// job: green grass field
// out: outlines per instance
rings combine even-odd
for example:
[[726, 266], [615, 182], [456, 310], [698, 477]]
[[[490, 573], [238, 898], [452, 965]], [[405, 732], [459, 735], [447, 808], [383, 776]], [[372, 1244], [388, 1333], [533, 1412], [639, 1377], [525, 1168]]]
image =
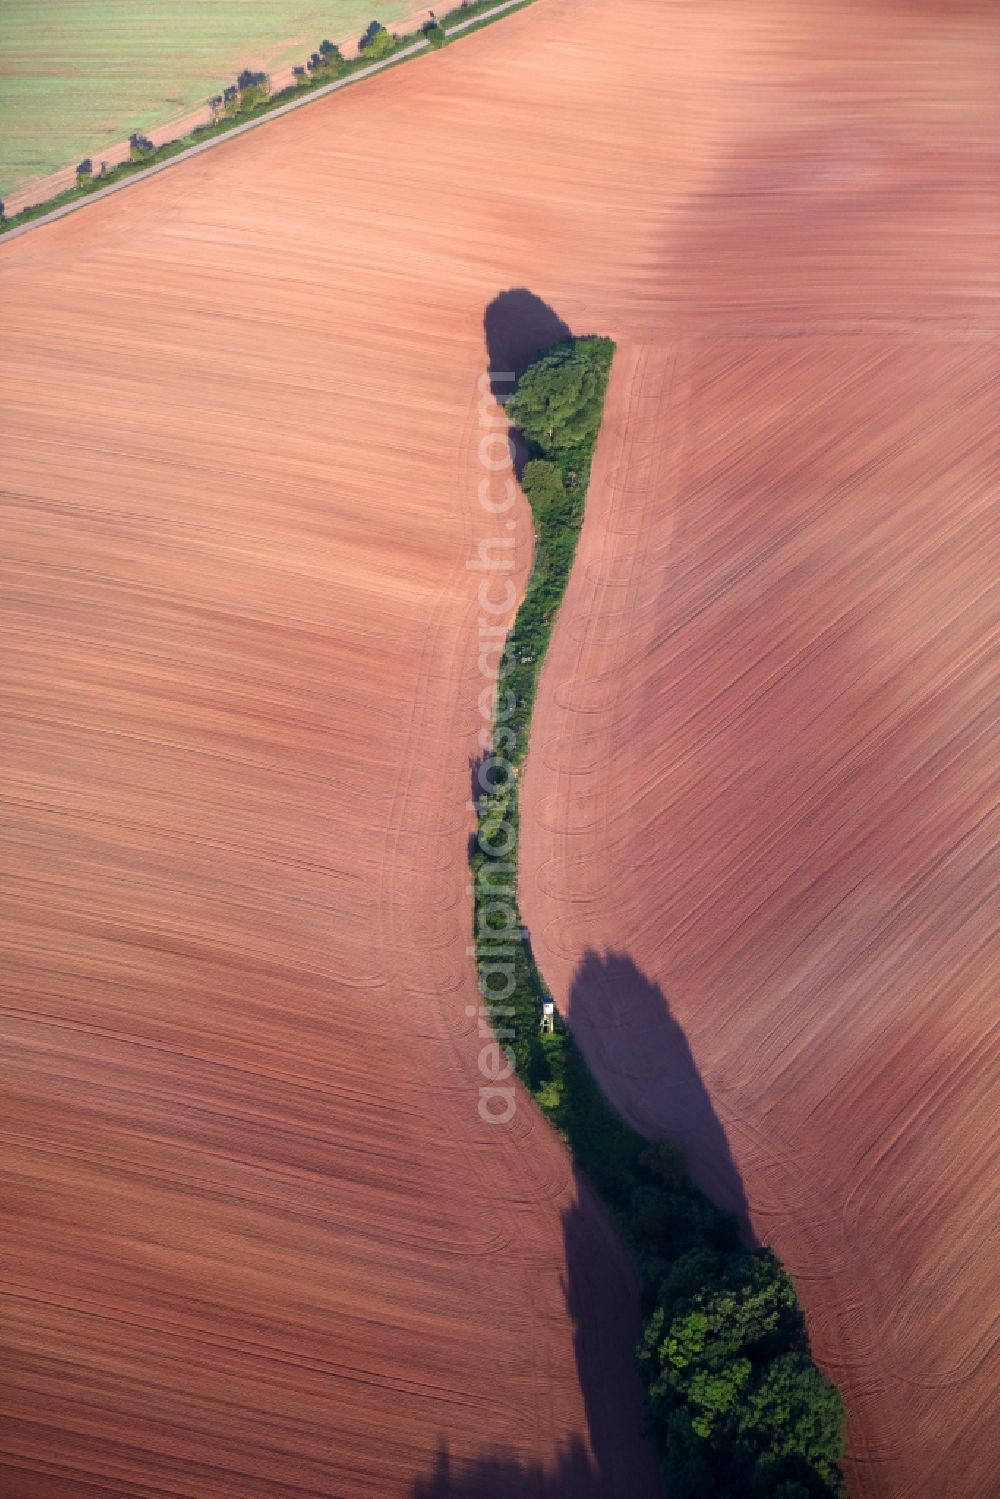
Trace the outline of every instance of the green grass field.
[[0, 7], [0, 198], [29, 180], [90, 156], [99, 161], [102, 149], [122, 139], [135, 129], [148, 130], [200, 105], [246, 65], [276, 68], [304, 60], [324, 36], [335, 40], [362, 31], [374, 16], [388, 25], [415, 10], [414, 0], [326, 0], [325, 5], [294, 0], [48, 0], [2, 0]]

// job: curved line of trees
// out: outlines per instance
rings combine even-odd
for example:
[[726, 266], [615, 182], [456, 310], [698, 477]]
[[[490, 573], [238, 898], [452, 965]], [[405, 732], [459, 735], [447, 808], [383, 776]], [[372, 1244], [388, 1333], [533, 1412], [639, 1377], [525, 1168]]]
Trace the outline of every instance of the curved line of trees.
[[[521, 482], [535, 518], [536, 552], [532, 574], [502, 655], [496, 698], [506, 704], [493, 749], [477, 767], [478, 834], [471, 847], [476, 948], [484, 1003], [511, 1062], [614, 1214], [640, 1265], [645, 1328], [637, 1354], [645, 1388], [647, 1428], [661, 1455], [673, 1499], [841, 1499], [844, 1410], [839, 1393], [812, 1362], [805, 1324], [791, 1280], [771, 1250], [744, 1248], [736, 1218], [716, 1208], [691, 1181], [677, 1146], [649, 1143], [626, 1123], [606, 1099], [571, 1036], [560, 1023], [552, 1034], [539, 1030], [543, 1003], [550, 998], [524, 935], [514, 941], [513, 989], [500, 1006], [490, 1006], [488, 972], [500, 939], [510, 944], [509, 912], [495, 918], [497, 904], [516, 905], [517, 781], [527, 750], [531, 715], [541, 662], [572, 565], [613, 352], [610, 339], [578, 338], [557, 344], [528, 367], [505, 409], [529, 451]], [[506, 753], [495, 752], [499, 735]]]

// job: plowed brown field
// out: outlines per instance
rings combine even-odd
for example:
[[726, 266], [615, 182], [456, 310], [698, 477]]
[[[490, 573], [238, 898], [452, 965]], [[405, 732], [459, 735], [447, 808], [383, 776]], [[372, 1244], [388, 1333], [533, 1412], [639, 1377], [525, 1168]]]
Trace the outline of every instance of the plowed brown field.
[[[490, 523], [475, 498], [483, 309], [505, 286], [529, 286], [577, 330], [611, 333], [621, 344], [583, 551], [548, 669], [529, 781], [527, 909], [549, 976], [565, 989], [588, 946], [626, 953], [669, 994], [729, 1135], [754, 1217], [799, 1275], [819, 1353], [849, 1396], [856, 1495], [985, 1495], [990, 1444], [985, 1306], [985, 912], [992, 846], [986, 815], [990, 512], [997, 453], [988, 390], [998, 371], [996, 22], [985, 6], [842, 5], [547, 0], [496, 28], [268, 126], [0, 250], [4, 305], [7, 919], [5, 1320], [10, 1347], [3, 1465], [18, 1497], [82, 1495], [647, 1495], [655, 1486], [635, 1429], [632, 1280], [614, 1237], [525, 1100], [510, 1131], [479, 1124], [464, 852], [477, 713], [475, 576], [464, 567]], [[616, 1029], [578, 992], [571, 1015], [607, 1087], [651, 1131], [672, 1125], [654, 1037]], [[454, 1477], [421, 1487], [446, 1444]], [[503, 1448], [525, 1471], [478, 1461]]]
[[[538, 955], [608, 1093], [641, 1131], [681, 1140], [705, 1189], [750, 1217], [758, 1236], [777, 1246], [797, 1281], [819, 1358], [844, 1393], [851, 1415], [854, 1494], [988, 1496], [996, 1492], [995, 1449], [988, 1412], [997, 1370], [991, 1291], [996, 1269], [995, 1037], [997, 854], [996, 741], [998, 509], [996, 404], [1000, 343], [987, 339], [900, 340], [696, 340], [625, 352], [617, 371], [619, 403], [607, 414], [581, 553], [543, 681], [524, 796], [528, 840], [522, 903]], [[696, 1114], [671, 1018], [685, 1035], [729, 1147]]]

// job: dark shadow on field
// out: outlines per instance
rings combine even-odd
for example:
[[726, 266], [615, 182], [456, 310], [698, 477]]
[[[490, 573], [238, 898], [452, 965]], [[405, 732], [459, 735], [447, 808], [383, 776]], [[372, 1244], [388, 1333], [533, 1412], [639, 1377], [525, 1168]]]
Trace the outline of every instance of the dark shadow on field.
[[[682, 1149], [689, 1172], [716, 1206], [736, 1217], [742, 1241], [748, 1246], [755, 1245], [742, 1178], [687, 1040], [661, 988], [651, 980], [623, 953], [586, 951], [571, 984], [569, 1012], [573, 1019], [572, 1030], [595, 1075], [616, 1073], [623, 1079], [617, 1093], [628, 1090], [631, 1117], [643, 1134], [668, 1140]], [[656, 1127], [646, 1127], [644, 1120], [657, 1120]]]
[[584, 1476], [576, 1452], [567, 1452], [544, 1494], [575, 1499], [577, 1495], [608, 1499], [661, 1499], [663, 1487], [659, 1462], [643, 1434], [642, 1389], [634, 1354], [642, 1331], [639, 1272], [616, 1224], [577, 1165], [574, 1169], [577, 1200], [563, 1215], [565, 1270], [563, 1293], [573, 1328], [574, 1352], [594, 1463]]
[[571, 337], [571, 330], [548, 304], [525, 288], [514, 288], [500, 293], [487, 307], [484, 316], [484, 331], [492, 390], [497, 401], [505, 402], [513, 392], [516, 382], [539, 353], [554, 344]]
[[[464, 1460], [442, 1442], [430, 1474], [414, 1483], [410, 1499], [664, 1499], [658, 1461], [642, 1434], [641, 1390], [633, 1353], [641, 1331], [638, 1278], [615, 1226], [586, 1183], [575, 1173], [579, 1198], [563, 1216], [565, 1255], [563, 1292], [573, 1329], [574, 1348], [589, 1437], [589, 1448], [576, 1433], [559, 1446], [559, 1457], [549, 1467], [525, 1461], [509, 1450], [495, 1449]], [[547, 1392], [539, 1390], [544, 1410]]]
[[439, 1450], [432, 1473], [413, 1488], [412, 1499], [516, 1499], [598, 1499], [607, 1492], [601, 1486], [585, 1449], [578, 1441], [566, 1448], [556, 1468], [546, 1473], [536, 1465], [524, 1466], [514, 1454], [500, 1452], [480, 1457], [471, 1464], [452, 1458], [446, 1444]]

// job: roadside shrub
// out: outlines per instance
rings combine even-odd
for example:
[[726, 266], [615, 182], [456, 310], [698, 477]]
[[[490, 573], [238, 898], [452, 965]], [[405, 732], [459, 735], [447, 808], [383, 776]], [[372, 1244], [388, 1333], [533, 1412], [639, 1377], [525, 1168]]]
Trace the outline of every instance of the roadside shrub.
[[306, 68], [317, 80], [338, 78], [346, 69], [347, 64], [339, 48], [330, 41], [325, 39], [319, 45], [318, 49], [311, 54], [306, 63]]
[[141, 162], [149, 159], [155, 153], [155, 148], [151, 140], [140, 132], [133, 132], [129, 138], [129, 161], [134, 162]]
[[432, 19], [423, 24], [422, 33], [424, 37], [432, 47], [439, 48], [444, 46], [447, 40], [445, 31], [436, 20]]
[[247, 113], [268, 100], [272, 87], [268, 73], [244, 69], [238, 76], [236, 83], [238, 95], [238, 112]]
[[377, 21], [372, 21], [359, 42], [359, 51], [363, 53], [367, 61], [375, 61], [383, 59], [391, 53], [395, 46], [395, 40], [382, 24]]

